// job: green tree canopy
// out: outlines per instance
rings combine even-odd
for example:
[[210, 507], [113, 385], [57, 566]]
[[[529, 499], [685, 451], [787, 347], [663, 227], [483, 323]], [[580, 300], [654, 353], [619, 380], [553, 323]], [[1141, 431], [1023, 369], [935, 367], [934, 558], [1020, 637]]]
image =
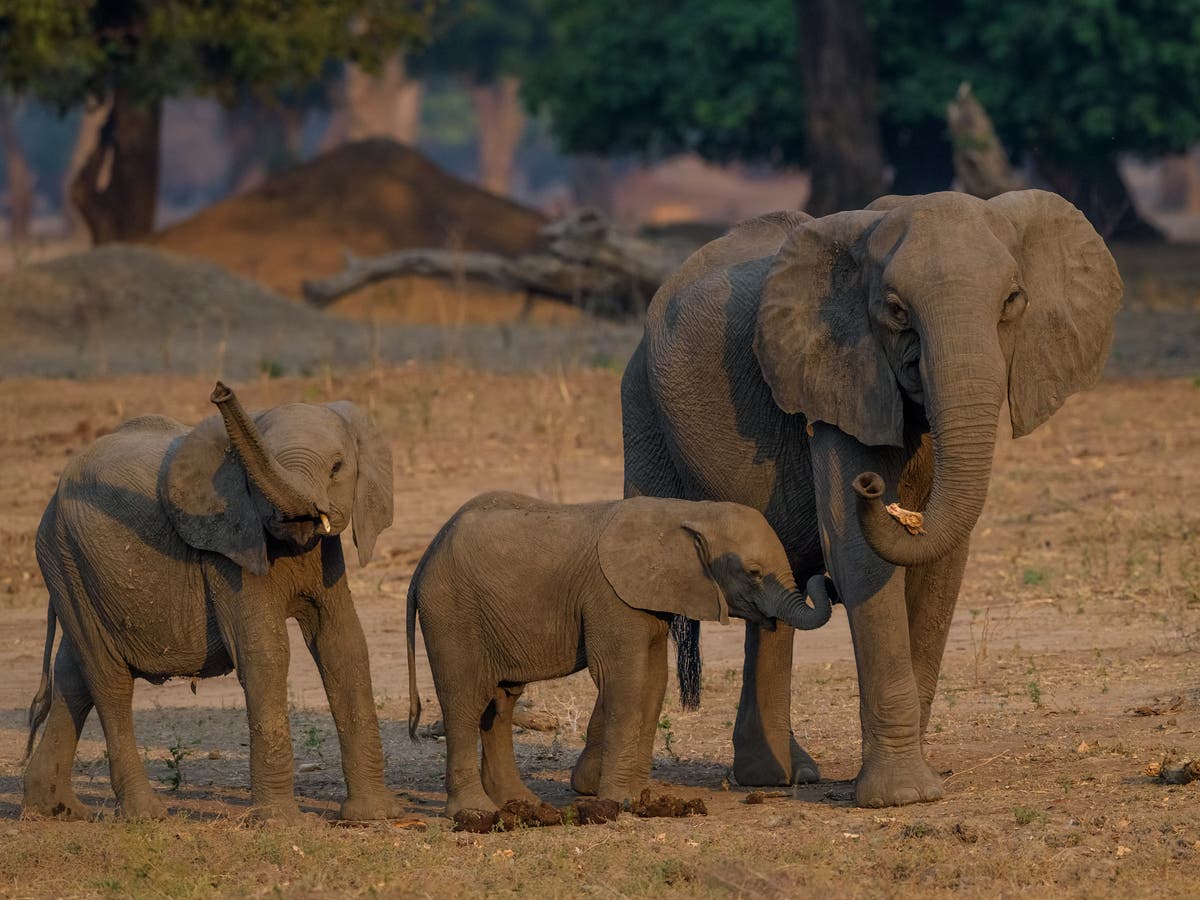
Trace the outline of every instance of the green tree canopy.
[[[1011, 153], [1036, 160], [1057, 188], [1068, 169], [1083, 194], [1089, 179], [1115, 178], [1115, 156], [1125, 153], [1147, 156], [1180, 151], [1200, 139], [1200, 0], [1011, 0], [864, 0], [876, 55], [878, 109], [886, 148], [897, 169], [941, 159], [937, 173], [948, 183], [949, 148], [945, 125], [945, 107], [962, 81], [970, 81]], [[797, 64], [798, 28], [792, 0], [762, 0], [751, 5], [729, 0], [652, 0], [635, 6], [616, 0], [595, 0], [585, 5], [563, 0], [545, 0], [553, 14], [553, 47], [535, 63], [527, 81], [527, 99], [550, 112], [554, 131], [565, 149], [576, 152], [662, 154], [691, 149], [714, 161], [766, 159], [791, 163], [805, 162], [803, 92]]]
[[532, 62], [526, 77], [526, 97], [531, 104], [548, 111], [556, 135], [565, 151], [597, 154], [636, 153], [657, 156], [690, 149], [713, 161], [760, 160], [780, 164], [804, 161], [804, 106], [796, 53], [797, 30], [790, 0], [763, 0], [750, 4], [734, 0], [654, 0], [633, 4], [618, 0], [593, 0], [585, 5], [567, 0], [544, 0], [551, 23], [552, 46]]
[[[433, 3], [410, 0], [0, 0], [0, 83], [16, 92], [32, 94], [65, 110], [88, 100], [114, 102], [100, 149], [113, 152], [113, 192], [106, 197], [90, 189], [76, 193], [87, 219], [97, 240], [137, 236], [151, 226], [157, 167], [158, 117], [162, 99], [180, 93], [213, 94], [230, 102], [243, 90], [273, 92], [304, 89], [334, 60], [352, 60], [370, 70], [398, 48], [421, 38]], [[129, 166], [147, 173], [139, 177]]]

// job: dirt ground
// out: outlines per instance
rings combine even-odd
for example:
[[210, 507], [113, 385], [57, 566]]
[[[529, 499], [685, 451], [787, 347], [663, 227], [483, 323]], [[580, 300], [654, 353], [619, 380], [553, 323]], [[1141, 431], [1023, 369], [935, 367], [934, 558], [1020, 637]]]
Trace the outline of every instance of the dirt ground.
[[[1200, 755], [1200, 380], [1106, 380], [1021, 441], [1000, 440], [988, 507], [979, 523], [929, 732], [928, 757], [946, 777], [946, 799], [934, 804], [883, 810], [854, 809], [850, 784], [859, 764], [856, 679], [846, 617], [840, 608], [826, 629], [797, 636], [792, 692], [796, 736], [820, 763], [825, 781], [754, 806], [729, 778], [743, 630], [739, 623], [704, 631], [705, 690], [699, 712], [682, 712], [671, 695], [664, 710], [653, 775], [677, 794], [706, 800], [707, 818], [642, 820], [625, 814], [614, 824], [477, 836], [452, 833], [442, 814], [444, 744], [430, 737], [411, 744], [405, 730], [404, 596], [414, 564], [435, 530], [464, 500], [485, 489], [506, 488], [572, 502], [620, 495], [619, 375], [609, 367], [491, 375], [462, 368], [413, 365], [356, 375], [260, 379], [236, 385], [249, 406], [348, 397], [368, 406], [394, 440], [397, 523], [381, 537], [375, 563], [351, 576], [367, 634], [390, 783], [429, 824], [424, 833], [385, 825], [341, 829], [326, 821], [279, 829], [248, 825], [248, 734], [242, 697], [233, 676], [201, 682], [194, 697], [186, 681], [137, 686], [136, 722], [148, 769], [176, 815], [162, 824], [115, 820], [99, 724], [89, 721], [75, 766], [79, 793], [102, 813], [100, 822], [19, 820], [26, 709], [36, 687], [44, 637], [45, 594], [33, 555], [33, 533], [60, 470], [71, 455], [128, 416], [161, 410], [190, 423], [210, 414], [208, 377], [131, 375], [82, 381], [9, 379], [0, 393], [0, 610], [0, 896], [382, 893], [433, 896], [492, 894], [742, 896], [993, 896], [1035, 892], [1069, 896], [1195, 896], [1200, 868], [1200, 784], [1166, 787], [1143, 773], [1167, 749]], [[518, 758], [534, 790], [555, 804], [571, 799], [567, 781], [595, 694], [587, 674], [531, 687], [526, 695], [553, 729], [518, 734]], [[304, 807], [329, 819], [343, 793], [336, 737], [313, 664], [295, 632], [290, 687], [298, 791]], [[439, 717], [428, 667], [420, 648], [418, 670], [427, 723]]]

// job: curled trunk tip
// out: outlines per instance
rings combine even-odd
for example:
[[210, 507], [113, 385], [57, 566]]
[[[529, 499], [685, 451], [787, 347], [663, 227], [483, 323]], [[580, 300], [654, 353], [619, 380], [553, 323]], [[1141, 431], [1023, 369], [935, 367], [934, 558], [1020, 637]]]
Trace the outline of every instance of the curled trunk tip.
[[210, 402], [219, 406], [223, 403], [227, 402], [233, 395], [232, 390], [222, 382], [218, 380], [216, 383], [210, 396]]
[[874, 472], [866, 471], [858, 475], [852, 482], [852, 487], [861, 498], [868, 500], [874, 500], [882, 498], [885, 488], [885, 483], [882, 477]]

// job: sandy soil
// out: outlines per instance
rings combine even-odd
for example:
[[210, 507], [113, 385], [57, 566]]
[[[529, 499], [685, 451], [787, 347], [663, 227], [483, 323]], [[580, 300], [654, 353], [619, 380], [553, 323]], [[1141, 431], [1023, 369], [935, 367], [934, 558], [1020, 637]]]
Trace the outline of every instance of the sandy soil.
[[[164, 411], [189, 422], [208, 415], [208, 377], [124, 376], [86, 381], [8, 380], [0, 397], [0, 509], [0, 672], [0, 895], [193, 895], [321, 892], [455, 894], [785, 896], [831, 891], [838, 896], [1052, 893], [1070, 896], [1195, 896], [1200, 848], [1199, 785], [1164, 786], [1143, 775], [1144, 767], [1170, 749], [1200, 754], [1200, 383], [1192, 380], [1111, 380], [1068, 403], [1046, 426], [1019, 442], [1000, 440], [989, 502], [978, 528], [929, 733], [928, 757], [946, 777], [947, 797], [936, 804], [878, 811], [854, 809], [847, 798], [859, 761], [856, 678], [845, 614], [839, 609], [826, 629], [797, 636], [792, 688], [794, 731], [820, 764], [825, 781], [755, 806], [729, 777], [743, 630], [740, 624], [704, 630], [705, 692], [700, 711], [682, 712], [673, 696], [664, 710], [654, 775], [681, 796], [705, 798], [708, 818], [641, 820], [627, 815], [610, 825], [478, 836], [454, 834], [441, 817], [443, 745], [433, 738], [409, 743], [403, 645], [404, 596], [414, 564], [437, 527], [464, 500], [483, 489], [506, 488], [569, 501], [617, 496], [621, 486], [617, 374], [609, 369], [503, 375], [413, 365], [353, 376], [265, 379], [237, 385], [247, 405], [347, 397], [368, 405], [393, 438], [397, 472], [396, 525], [381, 536], [377, 561], [351, 578], [366, 629], [391, 783], [430, 824], [423, 834], [386, 826], [347, 830], [318, 824], [282, 829], [255, 829], [240, 819], [248, 801], [247, 730], [241, 694], [233, 677], [200, 682], [194, 697], [186, 681], [137, 688], [136, 721], [148, 768], [177, 816], [162, 824], [115, 821], [98, 722], [87, 725], [75, 771], [80, 794], [104, 813], [97, 824], [18, 820], [25, 711], [36, 686], [43, 644], [45, 597], [32, 549], [35, 527], [64, 462], [96, 436], [136, 413]], [[529, 688], [533, 709], [558, 723], [554, 730], [518, 734], [518, 758], [534, 789], [555, 804], [571, 798], [567, 780], [595, 694], [586, 674]], [[306, 808], [330, 816], [342, 792], [336, 738], [314, 667], [295, 634], [290, 689], [298, 791]], [[424, 650], [418, 649], [420, 686], [428, 723], [438, 715]]]

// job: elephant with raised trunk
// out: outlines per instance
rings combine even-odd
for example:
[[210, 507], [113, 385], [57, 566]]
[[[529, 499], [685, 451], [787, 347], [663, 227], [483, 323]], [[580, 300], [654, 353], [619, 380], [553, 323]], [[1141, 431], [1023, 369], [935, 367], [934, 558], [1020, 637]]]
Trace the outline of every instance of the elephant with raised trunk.
[[[339, 814], [348, 820], [399, 816], [402, 806], [383, 783], [383, 759], [364, 636], [350, 596], [340, 534], [351, 522], [361, 564], [370, 559], [377, 536], [393, 520], [391, 449], [362, 410], [349, 402], [283, 405], [252, 415], [244, 411], [233, 392], [218, 382], [211, 398], [221, 412], [192, 429], [164, 416], [137, 417], [97, 441], [67, 465], [37, 533], [36, 553], [50, 596], [42, 682], [30, 710], [29, 754], [42, 721], [49, 720], [25, 771], [23, 811], [76, 818], [89, 814], [72, 787], [71, 773], [79, 735], [93, 705], [101, 718], [113, 787], [122, 815], [161, 818], [167, 809], [150, 785], [135, 740], [131, 707], [134, 677], [159, 683], [173, 676], [209, 677], [235, 670], [245, 693], [250, 729], [250, 773], [253, 813], [260, 818], [294, 818], [300, 814], [293, 790], [293, 758], [288, 716], [289, 617], [295, 618], [320, 672], [337, 730], [348, 794]], [[64, 634], [50, 670], [56, 623]]]
[[[866, 209], [814, 218], [786, 211], [750, 220], [696, 252], [658, 291], [648, 312], [645, 333], [623, 376], [622, 397], [626, 494], [736, 501], [761, 510], [782, 539], [798, 579], [827, 571], [848, 612], [858, 670], [863, 752], [855, 790], [860, 806], [885, 806], [937, 799], [943, 785], [924, 760], [923, 739], [972, 532], [986, 498], [1001, 405], [1007, 398], [1014, 437], [1023, 436], [1048, 418], [1073, 393], [1095, 383], [1107, 356], [1123, 286], [1109, 251], [1081, 213], [1058, 195], [1030, 189], [983, 200], [957, 193], [882, 198]], [[791, 630], [747, 627], [742, 694], [734, 730], [734, 775], [741, 784], [760, 785], [816, 780], [817, 768], [790, 732]], [[676, 623], [684, 703], [698, 703], [699, 663], [695, 624]]]
[[[588, 746], [573, 769], [572, 786], [579, 792], [619, 801], [637, 797], [650, 773], [653, 746], [667, 679], [667, 631], [673, 613], [728, 623], [729, 616], [742, 617], [759, 628], [822, 626], [830, 617], [830, 602], [823, 589], [812, 606], [796, 587], [783, 547], [761, 514], [742, 505], [645, 498], [563, 506], [512, 493], [488, 493], [470, 500], [446, 523], [419, 562], [408, 593], [407, 634], [411, 736], [421, 715], [415, 675], [415, 625], [418, 614], [445, 725], [447, 816], [468, 809], [493, 810], [511, 800], [537, 800], [520, 779], [512, 747], [512, 709], [526, 683], [569, 675], [587, 667], [599, 690], [596, 709], [588, 728]], [[482, 735], [482, 765], [477, 749]]]

